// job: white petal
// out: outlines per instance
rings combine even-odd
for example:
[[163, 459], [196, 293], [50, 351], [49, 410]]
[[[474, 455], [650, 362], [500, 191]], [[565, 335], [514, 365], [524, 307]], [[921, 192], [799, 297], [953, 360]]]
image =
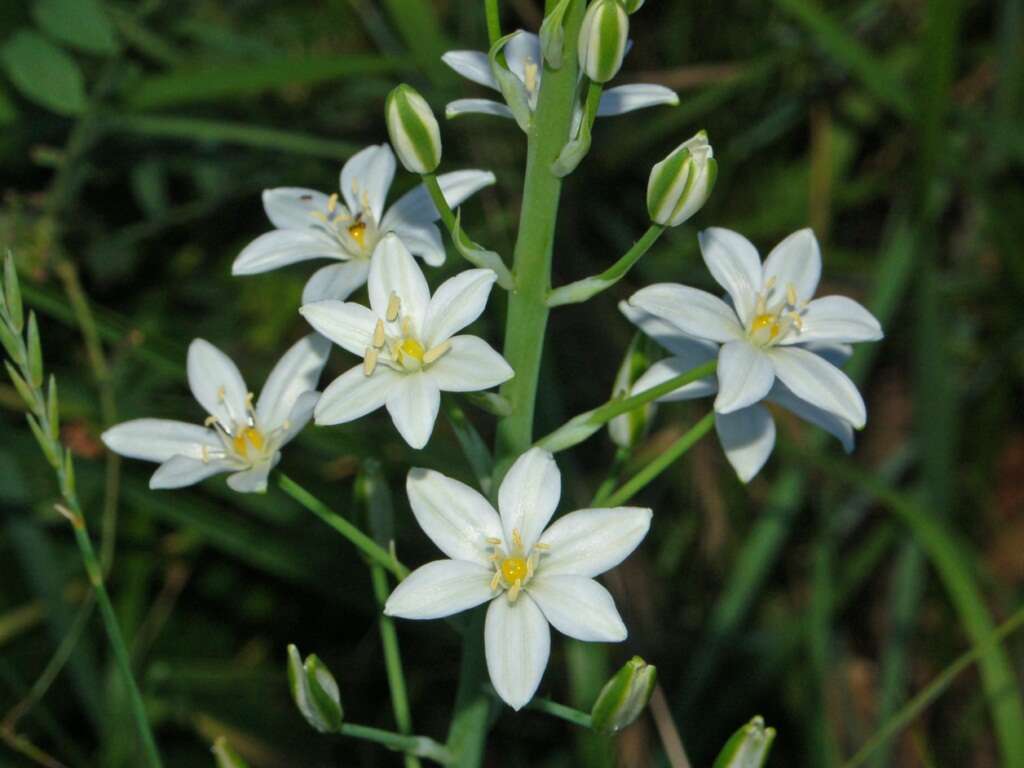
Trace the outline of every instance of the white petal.
[[[655, 363], [643, 374], [636, 381], [631, 390], [631, 395], [639, 394], [657, 386], [668, 380], [690, 371], [695, 367], [709, 358], [704, 358], [697, 362], [678, 357], [670, 357]], [[686, 385], [658, 398], [657, 402], [670, 402], [693, 399], [709, 396], [717, 392], [717, 381], [714, 375], [710, 375], [699, 380]]]
[[142, 418], [121, 423], [107, 430], [101, 435], [101, 439], [108, 448], [121, 456], [155, 462], [164, 462], [176, 454], [198, 459], [203, 456], [202, 447], [218, 449], [222, 447], [219, 439], [211, 429], [178, 421], [152, 418]]
[[498, 86], [492, 73], [488, 56], [485, 52], [466, 50], [456, 50], [447, 52], [441, 57], [443, 62], [460, 75], [474, 82], [498, 91]]
[[442, 265], [446, 258], [446, 252], [440, 230], [436, 224], [430, 223], [416, 226], [403, 222], [399, 222], [390, 229], [413, 255], [420, 257], [427, 264], [434, 267]]
[[275, 227], [282, 229], [305, 229], [322, 221], [317, 214], [326, 216], [329, 199], [327, 195], [315, 190], [296, 187], [281, 187], [262, 191], [262, 199], [265, 212]]
[[769, 398], [798, 416], [802, 419], [828, 432], [839, 439], [845, 451], [849, 454], [854, 449], [854, 429], [850, 423], [832, 413], [812, 405], [799, 398], [780, 382], [776, 382], [770, 394]]
[[540, 77], [542, 70], [540, 42], [538, 35], [520, 30], [511, 36], [503, 50], [509, 70], [521, 80], [526, 82], [526, 65], [532, 64], [537, 66], [537, 77]]
[[271, 460], [262, 462], [246, 470], [232, 474], [227, 479], [228, 486], [233, 490], [240, 493], [262, 493], [266, 492], [268, 476], [270, 472], [280, 459], [279, 451]]
[[384, 613], [389, 616], [411, 619], [433, 619], [449, 616], [480, 605], [495, 596], [489, 585], [494, 569], [477, 563], [454, 560], [440, 560], [428, 563], [415, 570], [397, 585], [385, 604]]
[[717, 373], [719, 390], [714, 406], [717, 413], [729, 413], [762, 400], [768, 393], [775, 379], [775, 373], [770, 359], [761, 349], [744, 340], [739, 340], [724, 344], [720, 352]]
[[777, 347], [771, 351], [770, 355], [776, 375], [797, 397], [834, 414], [849, 422], [858, 430], [864, 426], [866, 419], [866, 409], [862, 398], [855, 384], [840, 370], [812, 352], [796, 347]]
[[353, 155], [344, 165], [340, 177], [340, 191], [350, 211], [354, 216], [368, 207], [376, 223], [382, 220], [386, 196], [392, 182], [396, 165], [395, 156], [387, 143], [368, 147]]
[[621, 301], [618, 306], [621, 312], [646, 335], [653, 339], [673, 355], [688, 360], [699, 360], [695, 365], [717, 358], [718, 344], [697, 338], [683, 333], [675, 326], [625, 301]]
[[770, 455], [775, 443], [776, 431], [774, 421], [769, 411], [761, 405], [754, 405], [726, 414], [716, 413], [715, 423], [719, 440], [728, 460], [742, 482], [747, 483], [760, 471]]
[[261, 273], [306, 260], [321, 258], [339, 259], [345, 255], [338, 242], [322, 232], [314, 229], [280, 229], [263, 234], [247, 245], [235, 260], [232, 266], [232, 275], [248, 275]]
[[430, 366], [427, 372], [440, 390], [452, 392], [472, 392], [488, 389], [512, 378], [514, 372], [502, 356], [483, 340], [474, 336], [463, 335], [450, 338], [451, 348], [444, 356]]
[[541, 537], [541, 543], [549, 547], [542, 557], [539, 569], [545, 576], [566, 575], [593, 577], [619, 565], [639, 544], [648, 532], [653, 514], [650, 509], [631, 507], [578, 510], [565, 515], [554, 522]]
[[528, 594], [522, 593], [513, 604], [504, 595], [492, 600], [487, 612], [484, 635], [487, 666], [491, 682], [498, 694], [509, 706], [519, 710], [531, 700], [538, 687], [547, 665], [550, 651], [550, 630], [544, 615]]
[[356, 290], [366, 283], [370, 266], [367, 260], [357, 259], [338, 264], [334, 264], [318, 269], [307, 282], [304, 288], [301, 301], [305, 304], [327, 300], [335, 300], [344, 301]]
[[754, 314], [758, 294], [762, 287], [762, 274], [760, 258], [756, 249], [746, 238], [734, 231], [722, 228], [708, 228], [699, 234], [700, 247], [704, 261], [715, 280], [725, 289], [731, 298], [739, 316], [745, 323], [749, 323]]
[[149, 488], [154, 490], [179, 488], [195, 484], [215, 474], [229, 471], [234, 468], [230, 463], [218, 460], [212, 460], [207, 462], [185, 456], [178, 455], [172, 457], [160, 465], [150, 479]]
[[602, 585], [590, 578], [569, 575], [551, 576], [539, 574], [527, 585], [527, 591], [540, 608], [548, 622], [563, 634], [582, 641], [597, 642], [621, 642], [627, 638], [627, 630], [615, 606], [612, 596]]
[[441, 343], [474, 321], [482, 314], [497, 276], [491, 269], [470, 269], [457, 274], [440, 285], [430, 300], [422, 333], [423, 340], [430, 347]]
[[374, 331], [378, 318], [372, 311], [359, 304], [334, 300], [329, 300], [305, 304], [298, 311], [316, 331], [351, 353], [361, 357], [365, 355], [366, 350], [371, 344]]
[[225, 354], [204, 339], [194, 339], [190, 345], [187, 358], [187, 376], [190, 388], [195, 398], [208, 414], [216, 417], [229, 428], [246, 418], [246, 400], [248, 392], [246, 385], [235, 363]]
[[322, 394], [314, 410], [315, 424], [320, 425], [330, 425], [344, 423], [357, 419], [375, 410], [385, 404], [391, 391], [402, 379], [403, 375], [383, 366], [378, 365], [372, 376], [365, 376], [361, 365], [351, 369], [334, 380]]
[[669, 323], [687, 335], [718, 342], [727, 342], [741, 337], [743, 332], [734, 310], [722, 300], [704, 291], [676, 284], [656, 284], [640, 290], [629, 299], [630, 304]]
[[506, 544], [510, 550], [513, 546], [513, 530], [521, 535], [524, 551], [529, 551], [537, 541], [553, 515], [560, 498], [561, 488], [561, 476], [551, 453], [540, 448], [531, 448], [517, 459], [504, 478], [499, 489], [498, 503]]
[[674, 106], [679, 104], [679, 97], [675, 92], [664, 86], [653, 84], [632, 84], [609, 88], [604, 90], [601, 96], [597, 113], [598, 117], [614, 116], [657, 105], [670, 105]]
[[[398, 224], [403, 222], [412, 226], [420, 226], [437, 221], [441, 216], [423, 185], [419, 185], [401, 197], [388, 210], [380, 224], [383, 229], [397, 228]], [[468, 169], [441, 174], [436, 179], [450, 208], [455, 209], [466, 199], [480, 190], [493, 184], [496, 180], [494, 174], [488, 171]]]
[[843, 296], [828, 296], [810, 301], [802, 315], [802, 327], [798, 333], [791, 333], [780, 344], [802, 344], [810, 342], [826, 342], [849, 343], [879, 340], [884, 336], [879, 322], [869, 311], [856, 301]]
[[470, 98], [453, 100], [446, 105], [445, 116], [449, 120], [465, 114], [483, 114], [508, 118], [515, 118], [511, 110], [506, 104], [484, 99]]
[[819, 245], [812, 229], [802, 229], [788, 236], [773, 249], [764, 262], [763, 273], [765, 283], [773, 276], [776, 281], [772, 297], [784, 298], [789, 285], [792, 284], [799, 301], [808, 301], [814, 296], [821, 275], [821, 258]]
[[282, 435], [281, 442], [282, 446], [293, 439], [308, 423], [313, 416], [315, 407], [321, 395], [319, 391], [309, 391], [301, 394], [297, 397], [290, 413], [287, 418], [287, 426]]
[[841, 368], [847, 363], [852, 356], [853, 352], [853, 347], [848, 344], [844, 344], [828, 342], [812, 342], [800, 346], [822, 357], [834, 366]]
[[493, 570], [489, 556], [491, 545], [487, 539], [501, 539], [502, 531], [498, 515], [482, 495], [467, 485], [433, 470], [414, 468], [408, 474], [406, 486], [410, 505], [420, 527], [445, 555], [455, 560], [474, 562]]
[[297, 399], [302, 393], [315, 390], [330, 350], [330, 340], [317, 334], [310, 334], [297, 342], [285, 353], [269, 374], [256, 404], [256, 414], [259, 427], [265, 432], [273, 431], [282, 425], [288, 418]]
[[400, 311], [401, 317], [410, 317], [415, 334], [420, 332], [430, 298], [429, 290], [422, 271], [400, 239], [392, 233], [384, 237], [376, 247], [372, 259], [368, 283], [370, 306], [378, 317], [385, 318], [391, 294], [396, 293], [401, 302]]
[[421, 449], [427, 444], [432, 432], [440, 406], [440, 391], [430, 376], [420, 372], [400, 376], [399, 382], [390, 390], [385, 404], [396, 428], [406, 442], [414, 449]]

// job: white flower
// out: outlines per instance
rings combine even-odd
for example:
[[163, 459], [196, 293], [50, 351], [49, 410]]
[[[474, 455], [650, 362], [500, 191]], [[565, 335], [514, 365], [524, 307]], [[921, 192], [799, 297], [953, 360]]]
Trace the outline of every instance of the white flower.
[[369, 272], [369, 309], [361, 304], [332, 300], [304, 304], [300, 311], [316, 330], [351, 353], [364, 358], [362, 365], [350, 369], [327, 387], [314, 412], [317, 425], [345, 424], [385, 405], [399, 433], [412, 448], [422, 448], [429, 439], [439, 408], [441, 391], [464, 392], [489, 389], [512, 377], [513, 371], [501, 355], [479, 337], [454, 334], [477, 319], [482, 312], [497, 276], [489, 269], [466, 270], [442, 283], [432, 298], [422, 272], [399, 237], [389, 233], [378, 244]]
[[329, 341], [312, 333], [293, 345], [272, 370], [255, 405], [235, 362], [202, 338], [194, 340], [189, 347], [187, 365], [188, 382], [194, 396], [209, 415], [203, 426], [170, 420], [150, 418], [137, 419], [120, 424], [103, 433], [102, 438], [107, 447], [123, 456], [161, 463], [149, 482], [151, 489], [165, 489], [189, 486], [217, 473], [234, 472], [227, 480], [229, 487], [240, 492], [265, 492], [268, 474], [280, 459], [280, 449], [297, 435], [310, 419], [319, 395], [316, 386], [330, 350]]
[[[508, 68], [523, 84], [530, 110], [535, 109], [543, 70], [540, 38], [535, 34], [520, 30], [512, 35], [503, 49]], [[634, 84], [607, 88], [603, 91], [597, 113], [599, 117], [613, 116], [656, 105], [677, 105], [679, 101], [675, 92], [663, 86], [651, 84]], [[463, 77], [494, 90], [500, 90], [491, 68], [487, 52], [459, 50], [446, 52], [441, 60]], [[513, 118], [512, 110], [505, 104], [484, 99], [461, 99], [448, 103], [445, 114], [449, 118], [468, 113], [479, 113]], [[582, 103], [577, 103], [573, 126], [578, 126], [582, 113]]]
[[408, 476], [407, 489], [412, 510], [424, 532], [449, 559], [436, 560], [418, 568], [397, 586], [385, 605], [385, 614], [410, 619], [432, 619], [452, 615], [489, 601], [484, 633], [487, 666], [493, 686], [504, 701], [517, 710], [530, 701], [546, 668], [550, 646], [549, 624], [570, 637], [586, 641], [619, 642], [628, 635], [610, 594], [593, 578], [619, 564], [636, 548], [648, 531], [652, 515], [650, 508], [584, 509], [567, 514], [548, 527], [561, 495], [561, 477], [551, 453], [535, 447], [519, 457], [502, 482], [498, 496], [499, 515], [482, 495], [470, 487], [431, 470], [413, 469]]
[[[445, 251], [436, 222], [440, 215], [422, 184], [403, 196], [385, 212], [385, 202], [395, 171], [395, 157], [388, 143], [364, 148], [346, 162], [340, 174], [340, 194], [327, 195], [311, 189], [286, 187], [263, 191], [263, 207], [276, 229], [260, 236], [242, 250], [232, 266], [233, 275], [257, 274], [309, 259], [330, 259], [343, 262], [322, 268], [313, 274], [305, 287], [302, 299], [304, 303], [329, 299], [343, 300], [366, 282], [371, 258], [378, 242], [387, 232], [399, 235], [408, 249], [433, 267], [444, 263]], [[448, 204], [454, 207], [479, 190], [495, 182], [493, 173], [477, 170], [463, 170], [437, 176]]]
[[730, 293], [731, 305], [708, 293], [680, 285], [660, 284], [640, 290], [623, 307], [624, 314], [674, 355], [656, 364], [635, 384], [633, 392], [642, 391], [718, 357], [717, 382], [710, 377], [677, 390], [661, 400], [689, 399], [718, 393], [715, 402], [717, 432], [731, 464], [745, 483], [760, 470], [775, 444], [775, 425], [768, 410], [756, 404], [768, 398], [838, 437], [848, 451], [853, 449], [853, 430], [862, 428], [866, 419], [865, 405], [855, 385], [838, 367], [850, 354], [849, 343], [882, 339], [880, 323], [858, 303], [845, 297], [829, 296], [812, 300], [820, 275], [820, 251], [812, 231], [805, 229], [790, 235], [771, 252], [762, 267], [754, 246], [739, 234], [725, 229], [708, 229], [700, 235], [702, 254], [715, 279]]

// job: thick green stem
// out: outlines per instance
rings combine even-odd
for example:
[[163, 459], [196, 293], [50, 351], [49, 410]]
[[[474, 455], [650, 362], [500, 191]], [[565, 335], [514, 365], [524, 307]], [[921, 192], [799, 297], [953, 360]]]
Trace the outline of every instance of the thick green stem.
[[485, 0], [485, 9], [489, 43], [491, 47], [502, 37], [500, 21], [500, 17], [498, 0]]

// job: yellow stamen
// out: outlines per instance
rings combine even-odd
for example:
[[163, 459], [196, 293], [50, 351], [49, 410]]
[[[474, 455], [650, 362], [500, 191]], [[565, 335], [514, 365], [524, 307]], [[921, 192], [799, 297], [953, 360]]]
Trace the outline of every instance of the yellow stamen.
[[517, 599], [520, 593], [522, 588], [522, 584], [521, 580], [516, 580], [508, 590], [508, 598], [511, 603], [514, 603]]
[[404, 336], [412, 336], [412, 322], [410, 317], [407, 316], [402, 318], [402, 321], [400, 325], [401, 331]]
[[257, 450], [261, 450], [265, 445], [265, 441], [264, 437], [260, 431], [254, 427], [248, 427], [235, 435], [232, 442], [236, 453], [243, 457], [248, 457], [248, 447], [250, 445]]
[[412, 338], [406, 338], [402, 343], [400, 347], [401, 353], [410, 357], [423, 364], [425, 352], [423, 347], [419, 342]]
[[775, 315], [765, 313], [757, 315], [754, 319], [751, 325], [751, 332], [756, 333], [765, 329], [769, 329], [769, 338], [773, 339], [778, 335], [780, 331], [778, 319]]
[[375, 369], [378, 361], [378, 350], [372, 347], [368, 347], [366, 351], [363, 363], [363, 372], [365, 376], [371, 376]]
[[518, 529], [513, 529], [512, 534], [513, 544], [516, 549], [520, 551], [523, 549], [523, 543], [521, 535]]
[[492, 546], [499, 546], [504, 542], [499, 538], [493, 537], [489, 537], [488, 537], [485, 542]]
[[531, 60], [527, 60], [524, 65], [524, 75], [525, 79], [524, 83], [527, 90], [531, 94], [536, 90], [537, 84], [538, 65]]
[[385, 329], [383, 321], [378, 319], [372, 338], [372, 344], [374, 348], [379, 348], [383, 347], [385, 340]]
[[329, 214], [333, 214], [337, 207], [338, 201], [338, 193], [332, 193], [328, 200], [327, 206], [327, 210]]
[[400, 309], [400, 298], [396, 293], [392, 292], [390, 295], [386, 311], [386, 318], [389, 322], [393, 322], [397, 319]]
[[451, 347], [451, 341], [446, 341], [441, 344], [427, 351], [423, 358], [423, 363], [429, 365], [444, 355]]
[[788, 304], [792, 306], [797, 306], [797, 296], [794, 285], [791, 282], [787, 287], [786, 295]]
[[497, 590], [499, 585], [501, 576], [500, 572], [496, 570], [494, 574], [490, 583], [490, 587], [491, 591]]
[[217, 417], [211, 415], [207, 417], [204, 421], [204, 426], [209, 427], [217, 423], [218, 421]]
[[348, 227], [348, 233], [356, 242], [361, 248], [365, 248], [365, 242], [366, 224], [360, 221]]

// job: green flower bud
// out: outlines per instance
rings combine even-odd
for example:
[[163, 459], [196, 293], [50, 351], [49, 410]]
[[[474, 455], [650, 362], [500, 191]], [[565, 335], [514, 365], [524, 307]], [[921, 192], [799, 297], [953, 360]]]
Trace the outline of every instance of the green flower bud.
[[652, 222], [665, 226], [674, 227], [689, 219], [704, 205], [712, 190], [717, 174], [717, 165], [705, 131], [700, 132], [682, 144], [666, 158], [652, 168], [647, 189], [647, 207]]
[[[634, 448], [644, 436], [656, 410], [655, 402], [651, 402], [644, 406], [630, 411], [614, 418], [607, 424], [611, 441], [621, 448]], [[646, 369], [650, 361], [645, 349], [645, 336], [637, 332], [627, 349], [614, 382], [612, 397], [628, 397], [635, 382]]]
[[423, 174], [435, 172], [441, 160], [442, 148], [438, 122], [426, 100], [413, 87], [403, 84], [393, 89], [387, 97], [385, 110], [387, 127], [393, 148], [404, 167], [412, 173]]
[[618, 732], [635, 721], [647, 705], [655, 687], [657, 674], [654, 666], [646, 663], [642, 658], [634, 656], [605, 685], [600, 692], [591, 712], [592, 726], [596, 731], [607, 733]]
[[337, 683], [330, 672], [315, 655], [311, 655], [303, 662], [296, 645], [288, 645], [288, 675], [292, 696], [299, 710], [308, 723], [317, 730], [324, 733], [338, 732], [342, 722], [343, 712]]
[[216, 762], [216, 768], [249, 768], [245, 760], [230, 746], [225, 737], [221, 736], [214, 741], [212, 749]]
[[582, 70], [590, 80], [596, 83], [604, 83], [612, 79], [618, 72], [621, 67], [626, 48], [629, 29], [628, 15], [620, 0], [595, 0], [588, 8], [580, 30], [578, 48], [579, 63]]
[[748, 723], [735, 732], [726, 744], [714, 762], [713, 768], [760, 768], [764, 765], [776, 733], [773, 728], [765, 728], [763, 717], [756, 716]]

